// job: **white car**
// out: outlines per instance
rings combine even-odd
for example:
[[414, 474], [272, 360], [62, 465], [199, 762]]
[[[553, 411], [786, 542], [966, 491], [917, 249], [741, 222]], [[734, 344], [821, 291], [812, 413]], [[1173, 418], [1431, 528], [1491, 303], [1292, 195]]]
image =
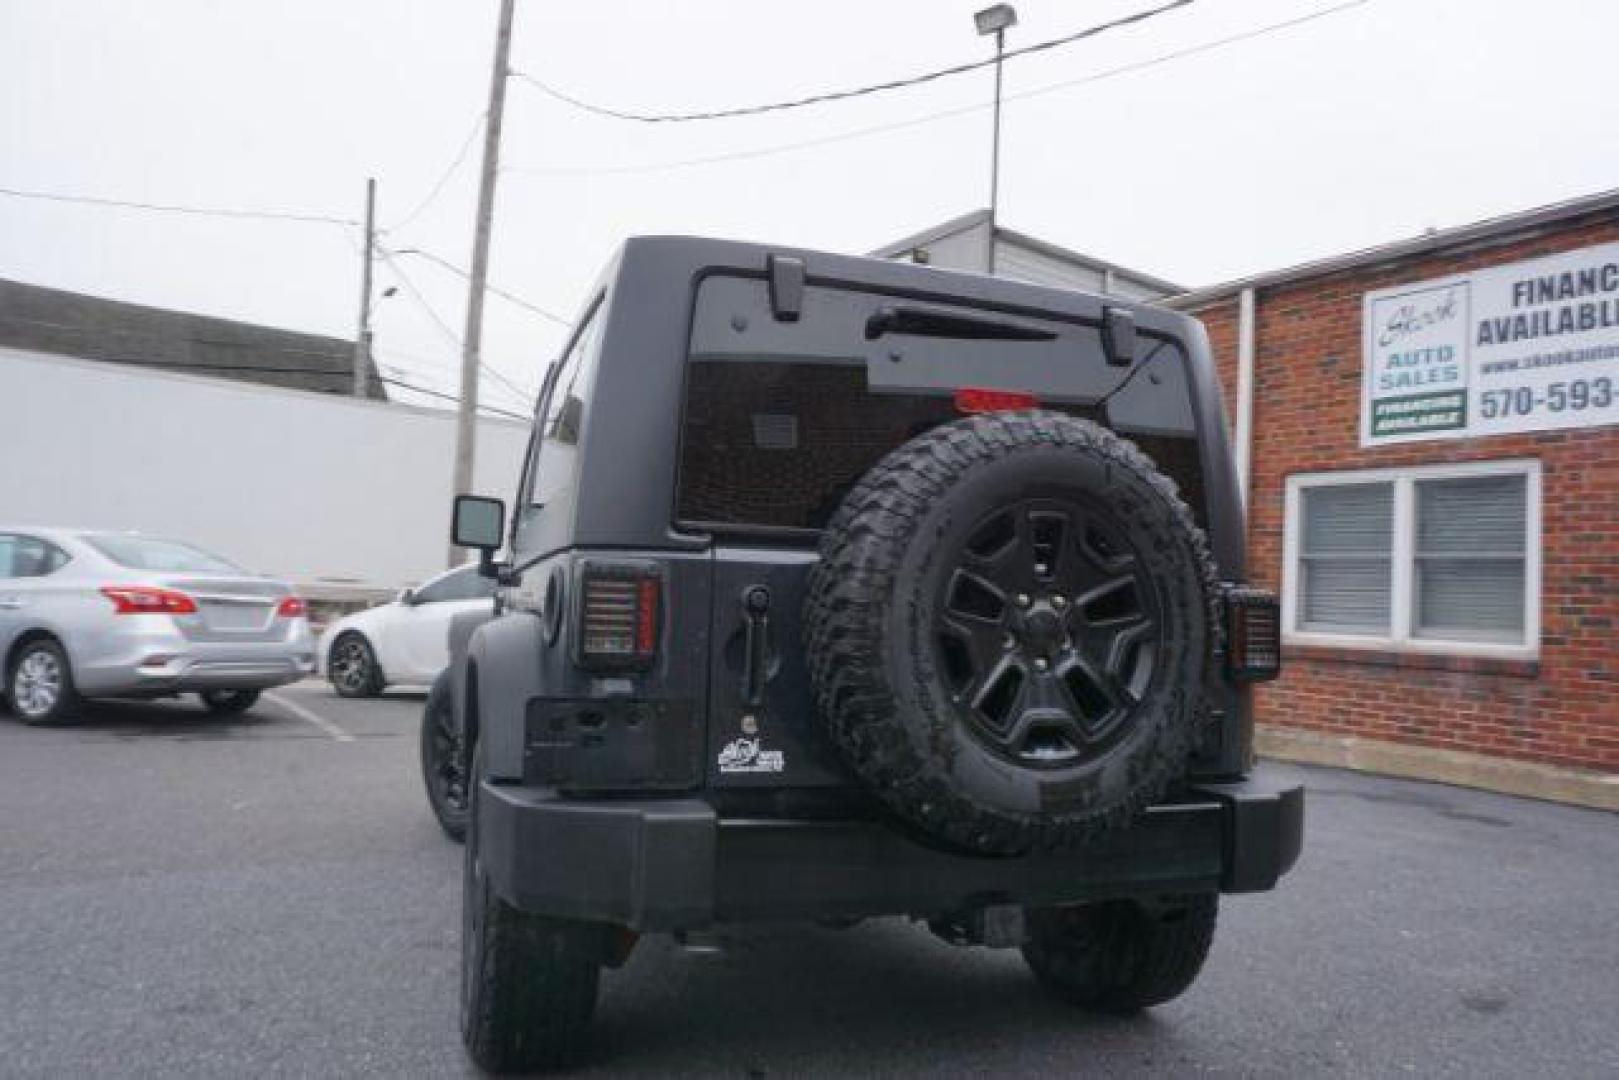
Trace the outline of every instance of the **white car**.
[[448, 632], [451, 621], [458, 613], [491, 607], [496, 582], [479, 574], [474, 563], [443, 573], [415, 589], [404, 589], [393, 602], [347, 616], [327, 626], [318, 643], [317, 663], [338, 694], [345, 697], [366, 697], [378, 695], [389, 685], [428, 686], [448, 663]]

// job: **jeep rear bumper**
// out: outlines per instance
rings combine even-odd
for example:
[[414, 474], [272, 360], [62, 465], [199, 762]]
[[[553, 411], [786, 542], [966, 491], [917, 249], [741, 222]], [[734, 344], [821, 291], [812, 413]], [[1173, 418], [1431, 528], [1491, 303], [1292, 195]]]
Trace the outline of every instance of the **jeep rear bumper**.
[[550, 789], [483, 782], [479, 790], [478, 852], [495, 892], [524, 911], [617, 924], [641, 931], [699, 929], [716, 923], [779, 918], [845, 918], [893, 914], [929, 916], [996, 903], [1067, 904], [1113, 897], [1199, 891], [1250, 892], [1268, 890], [1296, 863], [1303, 840], [1303, 789], [1258, 779], [1196, 786], [1188, 801], [1152, 807], [1138, 825], [1106, 842], [1080, 850], [1001, 859], [953, 854], [920, 845], [881, 823], [719, 818], [708, 803], [695, 799], [602, 802], [563, 798]]

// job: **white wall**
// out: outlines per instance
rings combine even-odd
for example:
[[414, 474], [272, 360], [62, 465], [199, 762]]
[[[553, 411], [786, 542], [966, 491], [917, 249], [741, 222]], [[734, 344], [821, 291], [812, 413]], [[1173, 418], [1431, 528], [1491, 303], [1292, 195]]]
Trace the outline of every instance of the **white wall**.
[[[59, 525], [140, 530], [191, 540], [249, 568], [289, 578], [316, 595], [339, 593], [346, 587], [394, 589], [443, 569], [447, 554], [454, 425], [453, 413], [184, 375], [154, 372], [0, 348], [0, 525]], [[527, 436], [525, 426], [509, 420], [480, 419], [476, 491], [512, 500]]]

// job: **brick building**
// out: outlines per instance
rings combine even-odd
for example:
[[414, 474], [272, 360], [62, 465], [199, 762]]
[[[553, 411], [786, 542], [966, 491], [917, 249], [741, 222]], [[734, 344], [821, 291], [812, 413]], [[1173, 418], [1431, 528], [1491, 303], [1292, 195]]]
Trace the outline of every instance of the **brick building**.
[[1204, 320], [1214, 347], [1249, 504], [1249, 573], [1257, 581], [1284, 591], [1285, 676], [1257, 694], [1263, 748], [1322, 761], [1374, 759], [1393, 770], [1474, 782], [1494, 770], [1497, 785], [1544, 793], [1546, 786], [1513, 782], [1506, 761], [1569, 768], [1612, 778], [1619, 770], [1619, 190], [1184, 294], [1170, 302]]

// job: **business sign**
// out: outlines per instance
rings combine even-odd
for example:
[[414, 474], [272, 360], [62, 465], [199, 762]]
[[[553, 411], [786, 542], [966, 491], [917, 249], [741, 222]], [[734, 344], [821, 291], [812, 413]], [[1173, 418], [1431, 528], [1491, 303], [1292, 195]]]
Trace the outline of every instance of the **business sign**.
[[1434, 439], [1473, 437], [1619, 423], [1619, 242], [1369, 293], [1364, 297], [1362, 446]]

